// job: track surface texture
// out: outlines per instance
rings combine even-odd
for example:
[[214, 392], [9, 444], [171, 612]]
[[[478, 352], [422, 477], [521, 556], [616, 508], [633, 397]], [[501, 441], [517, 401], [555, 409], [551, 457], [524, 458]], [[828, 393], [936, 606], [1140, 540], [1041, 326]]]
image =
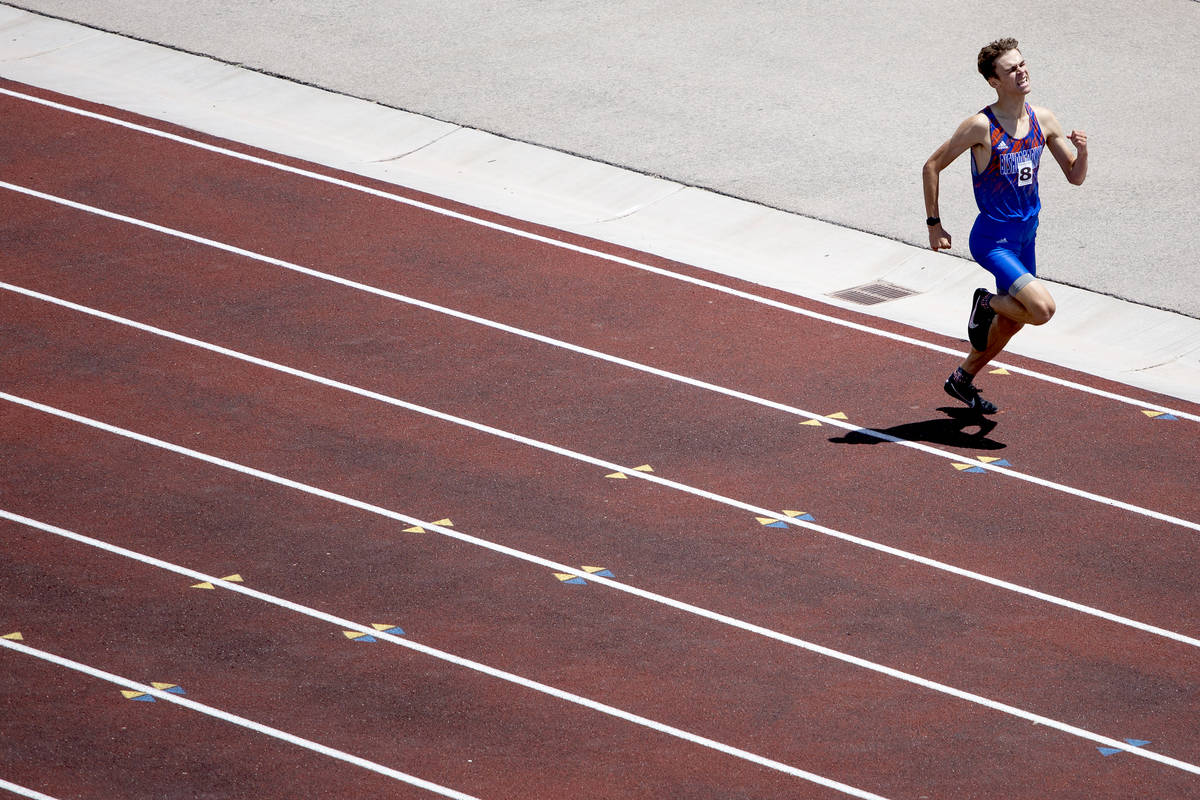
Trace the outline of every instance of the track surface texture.
[[[0, 455], [0, 628], [0, 788], [34, 798], [305, 798], [470, 796], [484, 798], [1200, 798], [1200, 632], [1194, 606], [1200, 527], [1198, 407], [1010, 357], [1033, 372], [1131, 398], [1128, 403], [1023, 372], [979, 378], [1002, 412], [984, 421], [956, 409], [940, 388], [955, 359], [839, 320], [957, 348], [957, 343], [653, 258], [262, 153], [253, 162], [0, 95], [0, 337]], [[3, 87], [128, 120], [129, 116], [6, 82]], [[691, 280], [697, 278], [774, 301], [768, 305]], [[136, 121], [196, 141], [204, 138], [148, 119]]]

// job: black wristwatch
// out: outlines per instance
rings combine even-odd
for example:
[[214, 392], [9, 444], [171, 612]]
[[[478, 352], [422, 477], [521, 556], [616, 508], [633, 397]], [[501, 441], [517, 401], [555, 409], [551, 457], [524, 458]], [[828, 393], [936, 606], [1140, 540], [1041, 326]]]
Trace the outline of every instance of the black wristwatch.
[[928, 217], [926, 221], [927, 226], [931, 227], [935, 225], [940, 224], [940, 217]]

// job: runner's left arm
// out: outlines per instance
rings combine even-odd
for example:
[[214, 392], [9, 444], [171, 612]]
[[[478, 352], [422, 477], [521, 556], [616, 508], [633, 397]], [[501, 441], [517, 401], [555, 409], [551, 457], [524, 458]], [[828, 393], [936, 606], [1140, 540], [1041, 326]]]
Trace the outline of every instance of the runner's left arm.
[[1035, 110], [1041, 122], [1048, 147], [1070, 183], [1074, 185], [1081, 185], [1086, 178], [1088, 161], [1087, 135], [1084, 131], [1072, 130], [1069, 136], [1064, 135], [1063, 129], [1053, 113], [1046, 109]]

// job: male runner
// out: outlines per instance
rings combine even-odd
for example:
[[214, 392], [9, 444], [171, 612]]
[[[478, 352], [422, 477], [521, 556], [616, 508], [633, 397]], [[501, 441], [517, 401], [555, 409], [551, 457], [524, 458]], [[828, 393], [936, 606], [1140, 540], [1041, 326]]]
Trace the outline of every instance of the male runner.
[[997, 100], [960, 124], [954, 134], [933, 153], [923, 167], [923, 185], [930, 245], [933, 250], [950, 249], [952, 239], [941, 223], [938, 204], [940, 172], [970, 148], [974, 193], [979, 212], [969, 237], [970, 252], [977, 262], [995, 276], [997, 293], [975, 290], [967, 329], [972, 351], [944, 384], [945, 392], [982, 414], [996, 413], [998, 407], [983, 398], [973, 382], [975, 375], [1005, 347], [1014, 334], [1026, 324], [1044, 325], [1055, 314], [1055, 302], [1043, 283], [1036, 278], [1035, 241], [1039, 212], [1038, 173], [1042, 149], [1047, 146], [1071, 184], [1082, 185], [1087, 173], [1087, 135], [1074, 129], [1068, 138], [1050, 110], [1029, 105], [1025, 99], [1031, 89], [1029, 70], [1014, 38], [1004, 38], [986, 45], [978, 54], [978, 70], [996, 92]]

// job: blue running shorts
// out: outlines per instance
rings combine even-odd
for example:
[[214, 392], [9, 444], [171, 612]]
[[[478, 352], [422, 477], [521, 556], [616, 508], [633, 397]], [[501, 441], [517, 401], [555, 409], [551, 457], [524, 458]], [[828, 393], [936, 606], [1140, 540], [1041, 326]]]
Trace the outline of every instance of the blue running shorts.
[[1035, 241], [1038, 222], [1036, 217], [1026, 222], [1011, 222], [997, 221], [980, 213], [973, 226], [969, 238], [969, 249], [975, 260], [995, 277], [998, 294], [1015, 294], [1036, 277]]

